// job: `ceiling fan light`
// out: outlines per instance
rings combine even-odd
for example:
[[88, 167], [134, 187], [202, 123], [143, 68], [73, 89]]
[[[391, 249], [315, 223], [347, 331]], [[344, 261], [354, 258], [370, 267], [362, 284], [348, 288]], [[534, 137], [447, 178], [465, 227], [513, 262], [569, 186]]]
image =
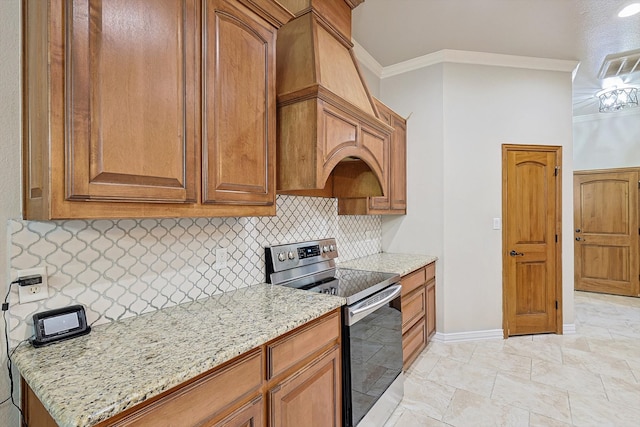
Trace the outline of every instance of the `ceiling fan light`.
[[631, 3], [625, 7], [618, 13], [618, 17], [622, 18], [632, 16], [640, 12], [640, 3]]

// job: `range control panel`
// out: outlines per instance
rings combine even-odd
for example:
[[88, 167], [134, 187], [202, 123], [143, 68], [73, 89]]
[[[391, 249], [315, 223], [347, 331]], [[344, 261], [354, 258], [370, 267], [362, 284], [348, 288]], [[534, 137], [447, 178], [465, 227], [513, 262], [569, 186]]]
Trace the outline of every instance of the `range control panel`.
[[291, 244], [276, 245], [265, 248], [266, 256], [267, 270], [273, 272], [277, 272], [326, 260], [337, 258], [338, 254], [336, 242], [334, 238], [329, 238], [316, 241], [302, 242]]

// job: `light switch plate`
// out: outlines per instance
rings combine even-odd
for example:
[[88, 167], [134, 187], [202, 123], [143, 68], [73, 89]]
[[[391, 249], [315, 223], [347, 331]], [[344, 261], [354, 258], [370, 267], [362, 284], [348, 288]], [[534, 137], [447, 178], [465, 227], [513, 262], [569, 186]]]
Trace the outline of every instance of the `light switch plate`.
[[493, 229], [496, 230], [500, 230], [501, 228], [501, 218], [493, 218]]

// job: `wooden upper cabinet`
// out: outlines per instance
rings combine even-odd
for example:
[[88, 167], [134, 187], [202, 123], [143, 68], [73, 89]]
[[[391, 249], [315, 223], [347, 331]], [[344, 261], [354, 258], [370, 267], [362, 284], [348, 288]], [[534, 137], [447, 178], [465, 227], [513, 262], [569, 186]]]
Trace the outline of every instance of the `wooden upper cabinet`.
[[276, 30], [266, 22], [257, 19], [245, 8], [234, 1], [222, 0], [207, 0], [205, 4], [204, 18], [203, 81], [204, 108], [203, 113], [203, 203], [236, 202], [263, 204], [273, 204], [275, 195], [275, 56]]
[[275, 215], [275, 42], [277, 29], [293, 16], [275, 0], [62, 0], [52, 1], [24, 0], [23, 86], [24, 218], [29, 219], [240, 216]]
[[390, 161], [390, 208], [393, 213], [406, 214], [407, 174], [406, 170], [407, 154], [406, 120], [394, 113], [391, 126], [395, 129], [392, 138]]
[[65, 112], [68, 119], [67, 156], [65, 168], [66, 199], [78, 200], [172, 201], [177, 202], [196, 201], [196, 165], [198, 100], [196, 90], [198, 79], [198, 37], [197, 0], [105, 0], [99, 1], [73, 0], [67, 13], [68, 43], [66, 50], [68, 87]]
[[391, 126], [394, 130], [391, 136], [386, 177], [388, 191], [384, 196], [362, 198], [350, 197], [339, 199], [339, 215], [389, 214], [406, 214], [406, 120], [377, 99], [373, 98], [381, 120]]

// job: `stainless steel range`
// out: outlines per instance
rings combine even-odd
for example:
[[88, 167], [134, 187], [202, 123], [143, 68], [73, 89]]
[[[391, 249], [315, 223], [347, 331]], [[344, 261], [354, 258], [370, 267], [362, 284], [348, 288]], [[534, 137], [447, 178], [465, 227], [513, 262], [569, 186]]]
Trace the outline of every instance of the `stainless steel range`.
[[404, 393], [402, 369], [402, 320], [400, 298], [401, 289], [399, 275], [379, 272], [338, 268], [335, 263], [338, 253], [335, 238], [272, 246], [265, 249], [267, 282], [305, 290], [343, 296], [348, 304], [343, 307], [342, 318], [343, 415], [343, 427], [383, 426], [386, 421], [402, 398]]

